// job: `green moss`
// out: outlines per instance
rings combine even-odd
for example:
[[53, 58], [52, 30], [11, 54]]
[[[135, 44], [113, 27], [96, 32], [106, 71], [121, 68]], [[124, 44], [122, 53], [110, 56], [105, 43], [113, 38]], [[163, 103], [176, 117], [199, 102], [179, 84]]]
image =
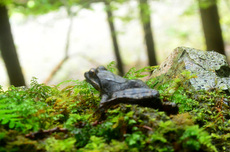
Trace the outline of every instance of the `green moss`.
[[44, 144], [45, 146], [46, 151], [53, 152], [69, 152], [76, 151], [74, 144], [75, 144], [76, 140], [75, 138], [71, 137], [66, 139], [58, 140], [53, 137], [49, 137], [51, 138], [46, 139]]

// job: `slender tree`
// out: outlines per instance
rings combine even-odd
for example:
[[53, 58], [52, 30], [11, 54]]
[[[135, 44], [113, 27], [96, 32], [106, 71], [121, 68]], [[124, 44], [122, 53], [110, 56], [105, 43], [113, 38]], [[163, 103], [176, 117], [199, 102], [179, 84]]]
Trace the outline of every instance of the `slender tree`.
[[222, 35], [221, 28], [219, 20], [218, 10], [216, 2], [216, 0], [198, 0], [199, 2], [200, 13], [202, 24], [203, 29], [206, 42], [207, 51], [208, 50], [214, 50], [220, 53], [225, 55], [224, 42]]
[[140, 14], [141, 22], [143, 27], [145, 40], [147, 49], [149, 64], [151, 66], [157, 65], [157, 63], [155, 51], [155, 47], [152, 33], [151, 24], [150, 8], [148, 2], [148, 0], [139, 0], [140, 4]]
[[112, 41], [113, 42], [113, 46], [114, 50], [117, 63], [117, 67], [119, 71], [119, 75], [124, 75], [123, 65], [121, 57], [118, 43], [117, 39], [116, 30], [114, 25], [113, 14], [111, 9], [110, 4], [109, 2], [105, 1], [106, 10], [108, 23], [109, 25]]
[[10, 25], [9, 20], [7, 9], [5, 5], [1, 4], [0, 5], [0, 48], [2, 56], [3, 59], [6, 67], [10, 82], [11, 85], [18, 86], [24, 86], [25, 84], [24, 78], [20, 65], [16, 51], [16, 49], [14, 43]]

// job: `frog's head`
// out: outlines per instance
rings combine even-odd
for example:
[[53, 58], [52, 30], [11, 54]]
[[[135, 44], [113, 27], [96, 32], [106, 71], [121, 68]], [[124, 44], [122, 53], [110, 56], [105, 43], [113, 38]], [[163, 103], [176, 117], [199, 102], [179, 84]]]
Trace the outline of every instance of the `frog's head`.
[[99, 91], [101, 91], [101, 80], [100, 76], [98, 76], [99, 73], [104, 71], [108, 71], [107, 70], [104, 66], [99, 66], [99, 67], [95, 69], [96, 68], [91, 68], [89, 71], [84, 73], [84, 75], [86, 79], [86, 81], [92, 85], [93, 87]]

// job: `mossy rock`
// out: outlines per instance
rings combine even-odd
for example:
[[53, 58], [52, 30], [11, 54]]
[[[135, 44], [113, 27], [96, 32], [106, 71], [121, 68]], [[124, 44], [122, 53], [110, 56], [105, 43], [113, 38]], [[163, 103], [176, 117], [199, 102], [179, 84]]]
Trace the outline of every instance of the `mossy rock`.
[[[230, 91], [230, 69], [225, 56], [214, 51], [204, 51], [192, 48], [184, 47], [179, 47], [174, 50], [166, 60], [155, 70], [151, 76], [151, 78], [156, 78], [158, 82], [156, 87], [161, 85], [165, 83], [166, 81], [171, 80], [176, 78], [180, 78], [183, 83], [183, 87], [186, 88], [198, 90], [204, 90], [217, 89], [226, 90]], [[187, 80], [185, 77], [181, 76], [182, 71], [189, 71], [191, 75], [196, 75], [196, 77]]]

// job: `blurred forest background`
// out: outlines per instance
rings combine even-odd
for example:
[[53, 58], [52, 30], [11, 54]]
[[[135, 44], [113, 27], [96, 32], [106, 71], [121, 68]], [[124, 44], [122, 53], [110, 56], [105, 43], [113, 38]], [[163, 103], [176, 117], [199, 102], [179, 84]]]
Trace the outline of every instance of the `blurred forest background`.
[[171, 52], [175, 48], [179, 46], [186, 46], [204, 50], [214, 50], [230, 57], [230, 0], [0, 0], [0, 49], [1, 53], [0, 60], [0, 84], [4, 89], [11, 84], [18, 86], [28, 84], [32, 77], [37, 77], [39, 83], [56, 84], [69, 79], [83, 79], [83, 73], [91, 68], [100, 65], [106, 65], [112, 61], [116, 61], [119, 70], [119, 74], [124, 74], [130, 67], [142, 68], [148, 65], [153, 65], [160, 64]]

